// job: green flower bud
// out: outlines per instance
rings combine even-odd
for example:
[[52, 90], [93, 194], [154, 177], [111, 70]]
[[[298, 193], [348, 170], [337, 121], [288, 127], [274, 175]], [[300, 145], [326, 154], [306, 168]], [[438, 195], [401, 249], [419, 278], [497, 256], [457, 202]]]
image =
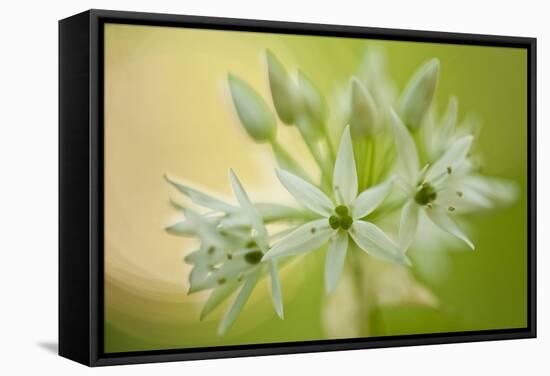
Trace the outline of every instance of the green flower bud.
[[323, 136], [323, 129], [325, 120], [328, 116], [327, 107], [324, 97], [313, 83], [300, 70], [298, 73], [298, 85], [300, 97], [300, 105], [295, 117], [295, 121], [296, 125], [300, 130], [309, 139], [313, 141], [318, 139]]
[[295, 122], [295, 107], [297, 94], [295, 85], [280, 62], [271, 51], [267, 50], [266, 54], [268, 69], [269, 83], [273, 102], [278, 116], [284, 124], [290, 125]]
[[407, 85], [402, 95], [400, 105], [400, 114], [403, 121], [411, 130], [415, 130], [419, 128], [423, 119], [431, 104], [437, 85], [439, 70], [439, 59], [432, 59], [423, 65], [414, 75]]
[[250, 137], [259, 142], [263, 142], [275, 139], [276, 131], [276, 120], [274, 115], [260, 95], [249, 85], [244, 81], [235, 75], [229, 74], [228, 77], [229, 88], [236, 111], [241, 122]]
[[310, 141], [315, 141], [322, 137], [323, 133], [320, 124], [315, 122], [312, 118], [306, 115], [298, 115], [295, 121], [296, 126], [305, 137]]
[[302, 111], [310, 117], [311, 117], [313, 121], [322, 124], [328, 116], [327, 105], [325, 99], [317, 87], [313, 83], [303, 72], [299, 71], [298, 74], [298, 85], [301, 96]]
[[353, 77], [351, 83], [351, 108], [349, 120], [349, 124], [353, 132], [362, 136], [371, 136], [375, 134], [378, 129], [378, 110], [374, 101], [368, 90], [366, 88], [357, 78]]

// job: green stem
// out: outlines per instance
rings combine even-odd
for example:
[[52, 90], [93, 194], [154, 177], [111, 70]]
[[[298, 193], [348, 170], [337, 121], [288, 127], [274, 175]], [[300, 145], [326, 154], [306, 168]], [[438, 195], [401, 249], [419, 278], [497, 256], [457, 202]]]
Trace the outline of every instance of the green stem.
[[304, 133], [300, 127], [297, 127], [299, 130], [301, 136], [321, 171], [321, 185], [326, 192], [326, 190], [330, 191], [330, 177], [331, 173], [329, 168], [325, 160], [321, 154], [317, 144], [309, 138]]
[[386, 177], [387, 173], [391, 168], [394, 162], [396, 155], [395, 153], [392, 153], [393, 141], [390, 139], [386, 139], [383, 150], [381, 159], [382, 163], [382, 168], [379, 168], [375, 181], [381, 181]]
[[303, 178], [309, 182], [314, 182], [309, 176], [292, 157], [284, 148], [283, 146], [279, 144], [277, 140], [272, 140], [271, 143], [272, 149], [277, 161], [278, 165], [282, 168], [291, 172]]
[[353, 280], [354, 292], [356, 297], [355, 301], [358, 303], [359, 319], [359, 335], [362, 337], [367, 337], [370, 333], [369, 323], [368, 319], [369, 315], [369, 302], [364, 297], [364, 292], [363, 288], [364, 284], [364, 277], [361, 265], [360, 252], [362, 252], [355, 247], [351, 247], [351, 267], [352, 271], [351, 275]]
[[332, 166], [336, 160], [336, 156], [334, 148], [331, 141], [331, 138], [328, 133], [328, 130], [325, 124], [322, 124], [322, 127], [325, 138], [326, 143], [330, 158], [331, 164]]
[[364, 166], [362, 168], [362, 178], [361, 185], [363, 189], [367, 189], [369, 186], [370, 182], [371, 168], [373, 160], [372, 149], [372, 145], [373, 141], [369, 138], [368, 138], [364, 141], [365, 145], [365, 149], [364, 154], [367, 156], [365, 162]]
[[366, 156], [366, 140], [362, 138], [357, 138], [354, 143], [354, 155], [356, 162], [359, 187], [359, 191], [363, 191], [365, 187], [363, 183], [365, 174]]
[[376, 143], [374, 140], [370, 140], [370, 156], [369, 160], [368, 177], [368, 183], [366, 187], [368, 188], [369, 187], [373, 184], [375, 163], [376, 157]]
[[370, 221], [375, 221], [385, 217], [391, 214], [397, 210], [402, 208], [406, 201], [405, 199], [400, 199], [381, 206], [372, 214], [371, 213], [368, 217], [370, 223]]

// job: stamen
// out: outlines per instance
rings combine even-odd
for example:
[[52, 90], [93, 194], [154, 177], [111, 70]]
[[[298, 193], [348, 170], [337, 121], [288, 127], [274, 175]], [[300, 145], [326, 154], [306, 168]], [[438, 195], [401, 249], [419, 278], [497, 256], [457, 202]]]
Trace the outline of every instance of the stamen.
[[455, 207], [451, 206], [449, 206], [448, 209], [449, 212], [454, 212], [456, 210]]
[[425, 206], [429, 209], [432, 209], [433, 207], [434, 206], [430, 203], [429, 203]]
[[437, 186], [443, 182], [448, 176], [452, 174], [453, 170], [451, 166], [448, 166], [447, 168], [438, 175], [431, 179], [431, 181], [430, 181], [433, 186]]

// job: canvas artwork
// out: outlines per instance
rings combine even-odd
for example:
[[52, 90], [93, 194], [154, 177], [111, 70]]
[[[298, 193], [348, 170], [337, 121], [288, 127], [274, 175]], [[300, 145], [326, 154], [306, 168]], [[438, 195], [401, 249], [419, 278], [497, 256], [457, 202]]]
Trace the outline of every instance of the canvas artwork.
[[528, 173], [528, 72], [527, 50], [522, 48], [192, 28], [114, 23], [104, 24], [103, 59], [104, 224], [103, 253], [103, 349], [107, 353], [289, 343], [526, 328], [528, 319]]

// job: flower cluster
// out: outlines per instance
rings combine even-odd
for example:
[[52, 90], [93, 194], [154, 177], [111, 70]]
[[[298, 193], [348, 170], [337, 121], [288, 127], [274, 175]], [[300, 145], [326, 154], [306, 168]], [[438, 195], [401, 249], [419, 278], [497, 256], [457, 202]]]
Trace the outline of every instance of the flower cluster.
[[[303, 72], [289, 73], [272, 52], [266, 51], [266, 58], [271, 99], [276, 115], [262, 96], [244, 80], [233, 74], [228, 74], [228, 87], [237, 116], [252, 140], [270, 145], [279, 166], [274, 172], [282, 185], [301, 207], [297, 208], [271, 203], [252, 202], [234, 171], [229, 172], [231, 185], [236, 199], [234, 203], [227, 202], [166, 176], [169, 183], [203, 210], [199, 211], [177, 203], [172, 203], [185, 217], [165, 229], [172, 234], [200, 240], [199, 249], [186, 256], [184, 261], [192, 265], [189, 281], [189, 293], [209, 290], [210, 294], [201, 313], [202, 319], [232, 296], [236, 295], [219, 326], [218, 334], [224, 334], [237, 318], [258, 282], [264, 276], [269, 276], [271, 297], [276, 314], [283, 319], [283, 296], [278, 270], [295, 256], [321, 249], [328, 244], [325, 263], [325, 289], [328, 294], [336, 288], [349, 252], [363, 252], [369, 256], [405, 267], [410, 267], [407, 251], [419, 235], [419, 220], [425, 216], [434, 225], [474, 249], [474, 244], [455, 222], [457, 215], [465, 218], [473, 211], [488, 209], [513, 201], [516, 195], [514, 184], [500, 179], [482, 175], [472, 151], [477, 130], [470, 121], [457, 123], [457, 99], [451, 98], [445, 115], [440, 120], [433, 105], [439, 73], [439, 60], [431, 59], [416, 72], [400, 95], [384, 71], [383, 56], [375, 52], [369, 54], [365, 71], [352, 78], [333, 106], [329, 106], [324, 95]], [[318, 177], [312, 177], [277, 139], [278, 119], [283, 125], [294, 127], [318, 165]], [[398, 231], [384, 230], [379, 221], [391, 214], [398, 214]], [[276, 233], [268, 228], [271, 223], [283, 225], [285, 229]], [[330, 134], [339, 134], [337, 141]]]

